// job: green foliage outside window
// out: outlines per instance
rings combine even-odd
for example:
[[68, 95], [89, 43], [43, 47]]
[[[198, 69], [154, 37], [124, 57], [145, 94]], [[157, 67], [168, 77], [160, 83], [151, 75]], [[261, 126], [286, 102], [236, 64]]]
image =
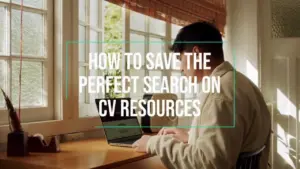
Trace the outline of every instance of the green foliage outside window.
[[[116, 5], [109, 3], [108, 2], [106, 6], [105, 7], [104, 34], [104, 41], [107, 42], [115, 42], [122, 41], [123, 39], [123, 35], [122, 37], [124, 27], [122, 17], [122, 8]], [[118, 53], [122, 52], [122, 43], [104, 43], [104, 52], [109, 53]], [[109, 90], [105, 93], [105, 97], [108, 98], [115, 98], [122, 97], [122, 94], [118, 94], [114, 93], [114, 86], [111, 86]], [[122, 76], [122, 73], [120, 69], [116, 70], [109, 70], [105, 71], [105, 76]]]

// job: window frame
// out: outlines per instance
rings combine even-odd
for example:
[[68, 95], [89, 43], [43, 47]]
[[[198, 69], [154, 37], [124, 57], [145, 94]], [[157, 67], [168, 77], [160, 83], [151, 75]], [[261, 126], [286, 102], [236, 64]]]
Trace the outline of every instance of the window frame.
[[[163, 45], [165, 46], [164, 52], [169, 53], [171, 53], [167, 44], [173, 41], [172, 32], [173, 31], [172, 24], [168, 22], [164, 22], [166, 23], [165, 30], [165, 36], [164, 36], [150, 32], [150, 16], [145, 16], [145, 31], [143, 31], [131, 29], [130, 25], [130, 21], [131, 17], [130, 16], [131, 10], [127, 9], [126, 10], [126, 15], [125, 34], [127, 34], [125, 41], [130, 41], [130, 37], [131, 33], [144, 36], [145, 37], [145, 41], [149, 42], [151, 38], [155, 38], [160, 39], [167, 45]], [[160, 71], [162, 75], [162, 76], [166, 76], [168, 77], [172, 76], [172, 72], [182, 73], [180, 72], [182, 71], [178, 70], [168, 69], [170, 70], [152, 70], [154, 71]], [[145, 76], [149, 76], [149, 73], [151, 70], [147, 70], [145, 66], [142, 66], [142, 68], [145, 72]], [[147, 44], [149, 45], [145, 44], [145, 53], [149, 52], [150, 44], [151, 43]], [[182, 99], [186, 98], [186, 95], [182, 92], [178, 98]], [[128, 52], [130, 51], [130, 45], [128, 45], [125, 50]], [[126, 75], [129, 76], [130, 74], [130, 70], [124, 70], [126, 71]], [[130, 93], [125, 96], [130, 97]], [[196, 99], [196, 94], [192, 97]], [[170, 85], [170, 80], [169, 82], [169, 87]], [[187, 98], [188, 99], [193, 99], [191, 98]]]
[[[78, 22], [79, 22], [78, 26], [83, 26], [85, 30], [85, 41], [88, 42], [90, 41], [90, 31], [92, 30], [98, 33], [98, 39], [102, 41], [104, 40], [104, 15], [105, 1], [98, 1], [98, 9], [102, 9], [98, 11], [98, 27], [90, 23], [90, 0], [85, 0], [85, 21], [80, 20], [79, 14], [78, 17]], [[95, 110], [95, 103], [90, 101], [91, 96], [86, 89], [84, 96], [84, 103], [80, 103], [78, 104], [79, 110], [78, 109], [80, 118], [88, 117], [92, 117], [91, 114], [94, 114], [91, 112], [94, 108]], [[89, 60], [90, 44], [88, 43], [84, 43], [85, 47], [85, 61], [83, 62], [78, 60], [79, 64], [78, 68], [79, 70], [82, 66], [85, 70], [85, 76], [90, 75], [91, 75], [91, 71], [89, 69]], [[104, 48], [103, 43], [98, 43], [98, 47], [99, 51], [103, 51]], [[104, 72], [100, 70], [96, 70], [96, 75], [100, 75]], [[82, 43], [77, 43], [79, 44], [77, 45], [82, 45]], [[79, 11], [79, 5], [78, 7], [78, 13]], [[79, 34], [79, 29], [78, 31], [78, 36]], [[78, 50], [79, 50], [79, 46], [78, 46]], [[82, 116], [82, 114], [84, 115], [86, 116]], [[100, 96], [100, 94], [97, 95]]]
[[[150, 16], [148, 16], [144, 15], [145, 19], [145, 30], [143, 31], [132, 29], [130, 24], [131, 16], [131, 10], [127, 9], [126, 10], [126, 20], [125, 25], [126, 29], [125, 30], [125, 34], [127, 34], [125, 41], [131, 41], [130, 36], [132, 34], [140, 35], [145, 37], [145, 41], [148, 42], [150, 42], [150, 38], [155, 38], [160, 39], [166, 44], [169, 42], [170, 36], [170, 23], [166, 22], [165, 23], [165, 36], [158, 34], [157, 34], [150, 32]], [[165, 70], [153, 70], [156, 71], [160, 71], [162, 76], [169, 76], [170, 73], [169, 70], [163, 71]], [[152, 70], [148, 70], [144, 64], [141, 69], [142, 70], [144, 71], [145, 76], [149, 76], [149, 72]], [[144, 46], [145, 54], [149, 52], [150, 44], [151, 43], [144, 43]], [[162, 50], [167, 53], [169, 52], [167, 45], [165, 45], [163, 46], [166, 47]], [[126, 76], [130, 76], [130, 70], [127, 70], [126, 68], [125, 72]], [[126, 52], [130, 52], [130, 43], [126, 48], [125, 50]], [[129, 92], [126, 96], [129, 97], [131, 97]], [[141, 96], [140, 96], [141, 98], [143, 97]]]
[[[26, 122], [22, 121], [22, 126], [24, 130], [30, 134], [40, 133], [46, 136], [65, 134], [70, 133], [97, 130], [99, 134], [103, 133], [102, 129], [96, 129], [95, 126], [102, 126], [99, 116], [87, 117], [79, 117], [79, 88], [78, 83], [79, 79], [78, 44], [74, 43], [69, 44], [68, 42], [78, 40], [79, 18], [78, 20], [79, 5], [77, 0], [53, 0], [53, 17], [51, 21], [53, 22], [53, 34], [48, 33], [54, 38], [52, 43], [47, 45], [53, 45], [53, 52], [54, 59], [52, 69], [53, 67], [53, 81], [48, 82], [52, 82], [53, 90], [53, 99], [54, 109], [50, 120], [31, 122]], [[129, 25], [129, 10], [124, 8], [124, 20], [125, 22], [123, 38], [129, 39], [130, 32]], [[0, 143], [6, 143], [7, 134], [10, 132], [8, 125], [0, 125]], [[166, 22], [166, 33], [165, 42], [171, 42], [171, 24]], [[123, 46], [125, 51], [129, 51], [129, 43], [125, 43]], [[164, 72], [165, 76], [171, 76], [171, 70], [170, 70]], [[68, 44], [68, 61], [66, 55], [66, 47]], [[166, 44], [165, 46], [165, 52], [169, 52]], [[128, 70], [121, 74], [128, 75]], [[69, 72], [69, 76], [65, 76], [67, 71]], [[66, 91], [68, 94], [68, 98], [66, 98]], [[52, 51], [48, 51], [49, 56]]]
[[[50, 120], [54, 120], [54, 114], [53, 91], [54, 91], [53, 84], [53, 80], [52, 80], [54, 76], [53, 71], [53, 59], [54, 61], [53, 52], [53, 40], [54, 42], [53, 33], [53, 20], [54, 6], [53, 1], [49, 0], [47, 2], [46, 8], [42, 8], [42, 9], [25, 6], [22, 7], [25, 12], [31, 12], [44, 15], [44, 28], [45, 36], [48, 40], [43, 40], [46, 46], [45, 55], [47, 57], [41, 57], [23, 56], [22, 60], [25, 61], [35, 62], [42, 63], [43, 75], [43, 90], [47, 91], [43, 93], [43, 100], [46, 100], [45, 105], [37, 106], [21, 106], [21, 121], [26, 122], [30, 122]], [[6, 62], [7, 71], [8, 75], [6, 78], [7, 81], [5, 87], [7, 89], [9, 88], [7, 95], [10, 97], [12, 94], [12, 90], [11, 86], [12, 82], [12, 61], [19, 61], [20, 56], [12, 55], [11, 50], [12, 50], [11, 43], [11, 36], [12, 31], [11, 26], [12, 9], [20, 10], [21, 6], [20, 4], [15, 4], [10, 1], [8, 2], [4, 2], [0, 1], [0, 6], [7, 6], [7, 22], [8, 26], [7, 29], [8, 31], [6, 37], [6, 47], [9, 48], [6, 52], [7, 55], [3, 54], [0, 55], [0, 59]], [[0, 125], [8, 125], [8, 116], [7, 111], [5, 106], [0, 108]], [[18, 110], [18, 103], [13, 106]]]

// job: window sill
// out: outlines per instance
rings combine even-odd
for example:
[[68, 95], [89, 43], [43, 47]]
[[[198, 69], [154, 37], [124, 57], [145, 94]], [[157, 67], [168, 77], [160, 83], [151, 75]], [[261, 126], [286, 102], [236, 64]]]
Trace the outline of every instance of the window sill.
[[[89, 117], [87, 118], [83, 118], [68, 120], [56, 120], [37, 122], [26, 123], [22, 123], [23, 130], [27, 132], [31, 135], [32, 134], [40, 133], [44, 136], [47, 137], [47, 136], [64, 134], [78, 132], [96, 130], [100, 130], [95, 128], [95, 126], [97, 126], [101, 125], [101, 122], [99, 117]], [[0, 126], [0, 143], [6, 143], [7, 141], [7, 135], [10, 131], [8, 125], [2, 125], [4, 126]]]

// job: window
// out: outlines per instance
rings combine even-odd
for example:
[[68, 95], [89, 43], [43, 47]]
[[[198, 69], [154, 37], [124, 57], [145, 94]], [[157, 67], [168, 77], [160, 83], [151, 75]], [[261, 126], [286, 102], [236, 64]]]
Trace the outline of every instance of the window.
[[[179, 79], [182, 75], [183, 74], [179, 71], [172, 71], [171, 74], [171, 76], [175, 77]], [[183, 94], [179, 92], [178, 93], [174, 93], [177, 95], [178, 99], [183, 99], [184, 98], [184, 94]], [[178, 88], [175, 89], [175, 88], [172, 90], [179, 91], [179, 85], [178, 87], [177, 85]]]
[[[52, 44], [53, 40], [53, 34], [52, 29], [53, 25], [52, 21], [53, 15], [53, 1], [41, 0], [24, 0], [23, 25], [23, 53], [22, 72], [21, 105], [22, 109], [21, 114], [22, 122], [29, 122], [34, 121], [49, 120], [53, 119], [54, 108], [53, 101], [53, 48]], [[0, 0], [0, 87], [3, 88], [10, 97], [15, 107], [18, 108], [19, 98], [19, 87], [20, 51], [21, 29], [21, 6], [20, 4], [21, 0]], [[0, 102], [0, 125], [8, 123], [7, 118], [7, 113], [2, 95], [1, 93]]]
[[[123, 8], [119, 6], [105, 1], [105, 14], [104, 23], [105, 21], [104, 28], [104, 39], [106, 43], [104, 45], [104, 52], [109, 53], [121, 53], [121, 56], [124, 50], [124, 43], [122, 43], [124, 39], [124, 35], [123, 37], [125, 27], [124, 18], [124, 12], [125, 12]], [[103, 73], [109, 76], [120, 76], [124, 75], [124, 68], [121, 66], [121, 69], [115, 70], [107, 70]], [[108, 98], [116, 98], [121, 97], [124, 95], [122, 94], [118, 94], [114, 93], [114, 87], [112, 87], [106, 92], [105, 97]], [[123, 66], [123, 62], [122, 57], [119, 64]]]
[[[101, 41], [109, 42], [122, 40], [123, 30], [122, 21], [122, 8], [109, 2], [96, 0], [79, 0], [79, 30], [79, 42], [86, 42], [84, 43], [79, 43], [78, 49], [79, 55], [79, 76], [99, 76], [112, 75], [121, 76], [121, 70], [89, 70], [89, 53], [112, 52], [121, 52], [124, 44], [112, 43], [101, 43]], [[95, 98], [114, 97], [120, 97], [119, 95], [115, 95], [113, 92], [107, 91], [104, 93], [93, 94], [89, 94], [84, 87], [83, 93], [79, 93], [79, 116], [82, 117], [95, 116], [99, 116], [95, 104]]]
[[[79, 71], [79, 75], [83, 76], [94, 75], [98, 75], [103, 76], [107, 75], [122, 76], [126, 74], [128, 76], [139, 76], [141, 77], [138, 82], [137, 89], [137, 93], [121, 94], [117, 95], [111, 91], [105, 91], [108, 93], [101, 93], [92, 95], [87, 93], [86, 89], [81, 93], [79, 93], [79, 117], [98, 116], [98, 112], [94, 103], [95, 98], [111, 98], [127, 96], [133, 99], [141, 99], [144, 93], [143, 90], [143, 77], [148, 76], [161, 76], [180, 75], [181, 71], [169, 70], [171, 71], [158, 70], [152, 71], [146, 69], [144, 56], [142, 59], [142, 70], [126, 70], [123, 68], [120, 70], [107, 70], [101, 71], [89, 70], [89, 52], [104, 52], [108, 53], [113, 52], [136, 52], [144, 54], [151, 52], [156, 53], [165, 52], [167, 47], [165, 43], [175, 38], [172, 35], [177, 33], [181, 27], [176, 25], [167, 26], [169, 23], [129, 10], [105, 1], [100, 1], [96, 2], [84, 0], [78, 0], [79, 2], [78, 16], [79, 22], [79, 26], [78, 31], [79, 41], [84, 41], [88, 43], [79, 43]], [[113, 41], [115, 42], [122, 41], [132, 41], [135, 43], [129, 43], [127, 49], [125, 44], [119, 43], [108, 43]], [[94, 15], [95, 11], [98, 11], [98, 16]], [[103, 41], [106, 43], [97, 43], [97, 41]], [[184, 97], [178, 94], [179, 99]], [[128, 15], [124, 15], [126, 10]], [[121, 60], [122, 64], [126, 60]], [[156, 87], [160, 89], [160, 84]], [[125, 23], [129, 23], [126, 26]], [[126, 36], [129, 39], [125, 39]]]
[[[110, 91], [94, 95], [89, 94], [85, 91], [79, 95], [76, 76], [103, 75], [112, 74], [116, 76], [131, 75], [142, 76], [161, 76], [180, 75], [180, 71], [147, 70], [144, 65], [142, 71], [130, 70], [113, 70], [97, 71], [88, 69], [89, 57], [89, 52], [139, 52], [143, 53], [152, 52], [168, 52], [165, 43], [174, 39], [173, 28], [170, 24], [123, 8], [105, 1], [93, 0], [62, 1], [58, 0], [24, 0], [23, 36], [22, 93], [22, 106], [21, 119], [22, 123], [37, 121], [44, 121], [40, 123], [32, 123], [22, 124], [30, 133], [43, 132], [49, 135], [80, 131], [93, 129], [100, 121], [94, 102], [94, 98], [113, 97], [120, 97], [125, 95], [116, 95]], [[16, 108], [18, 108], [18, 82], [20, 47], [20, 0], [0, 0], [0, 85], [12, 99]], [[7, 113], [4, 102], [3, 97], [0, 97], [0, 143], [6, 142], [5, 138], [9, 130], [7, 126]], [[68, 68], [66, 64], [66, 41], [80, 40], [78, 44], [70, 44], [69, 51], [76, 60], [69, 59]], [[126, 94], [136, 100], [142, 98], [143, 92], [143, 85], [138, 85], [138, 92]], [[107, 42], [114, 41], [142, 41], [142, 43], [132, 43], [128, 44], [98, 43], [103, 40]], [[160, 42], [162, 43], [146, 43], [150, 41]], [[70, 124], [77, 124], [70, 128]], [[69, 71], [70, 76], [66, 76]]]
[[183, 26], [181, 26], [175, 24], [171, 24], [171, 28], [172, 32], [171, 30], [171, 36], [173, 40], [174, 40], [182, 27]]
[[149, 32], [155, 34], [162, 36], [165, 36], [166, 34], [166, 22], [164, 21], [159, 20], [151, 17], [149, 17]]
[[[133, 53], [138, 52], [145, 55], [149, 52], [156, 53], [166, 52], [165, 45], [167, 40], [167, 36], [166, 31], [167, 31], [166, 22], [132, 11], [129, 11], [130, 15], [130, 23], [129, 28], [130, 38], [129, 40], [138, 43], [130, 43], [129, 51]], [[142, 70], [129, 70], [129, 75], [136, 76], [140, 76], [140, 82], [137, 83], [142, 85], [137, 85], [137, 93], [130, 93], [130, 97], [134, 99], [141, 99], [144, 93], [143, 91], [143, 76], [167, 76], [167, 71], [159, 70], [147, 70], [145, 66], [145, 58], [143, 58], [143, 65]], [[160, 83], [155, 87], [159, 88]]]
[[[95, 70], [89, 70], [89, 53], [98, 53], [102, 51], [103, 45], [98, 41], [102, 41], [103, 35], [103, 22], [102, 15], [103, 17], [102, 2], [104, 1], [92, 0], [78, 0], [79, 4], [78, 9], [79, 7], [79, 26], [78, 30], [79, 34], [79, 41], [78, 46], [79, 54], [78, 59], [79, 57], [79, 75], [83, 76], [102, 75], [103, 72]], [[97, 115], [96, 109], [95, 104], [94, 106], [95, 101], [94, 100], [95, 98], [103, 96], [103, 93], [93, 94], [89, 94], [85, 88], [84, 88], [82, 93], [79, 93], [79, 113], [80, 117], [91, 116], [89, 115], [93, 114]]]
[[[174, 24], [171, 24], [171, 31], [172, 45], [179, 31], [182, 27]], [[171, 70], [171, 76], [175, 76], [179, 78], [181, 75], [182, 77], [182, 74], [180, 70]], [[184, 99], [188, 98], [187, 95], [188, 94], [176, 93], [178, 98], [180, 99]], [[177, 66], [180, 67], [180, 65]]]

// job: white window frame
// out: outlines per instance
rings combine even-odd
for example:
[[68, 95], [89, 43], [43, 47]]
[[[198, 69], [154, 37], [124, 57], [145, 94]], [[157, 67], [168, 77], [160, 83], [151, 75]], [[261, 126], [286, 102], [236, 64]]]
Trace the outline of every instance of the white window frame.
[[[45, 9], [39, 9], [31, 7], [24, 6], [23, 9], [26, 12], [31, 12], [44, 15], [45, 34], [47, 41], [45, 39], [46, 57], [39, 56], [35, 57], [30, 56], [30, 57], [23, 56], [23, 61], [38, 62], [43, 62], [43, 77], [44, 81], [43, 90], [47, 91], [43, 93], [43, 98], [45, 105], [37, 106], [21, 106], [21, 122], [33, 122], [38, 121], [53, 120], [54, 118], [53, 87], [53, 59], [54, 61], [53, 52], [53, 5], [53, 1], [48, 0]], [[8, 31], [10, 32], [7, 36], [7, 48], [9, 48], [9, 56], [0, 55], [0, 58], [6, 60], [7, 70], [8, 74], [7, 79], [8, 85], [5, 87], [7, 91], [7, 95], [11, 97], [12, 91], [11, 87], [12, 79], [12, 61], [19, 61], [20, 57], [15, 55], [11, 55], [11, 46], [10, 42], [11, 28], [11, 19], [12, 9], [21, 10], [21, 5], [8, 2], [4, 2], [0, 1], [0, 6], [6, 6], [8, 11], [6, 17], [9, 18], [7, 23], [8, 27]], [[5, 105], [5, 107], [0, 108], [0, 125], [8, 124], [8, 114]], [[18, 104], [13, 105], [17, 111], [19, 107]], [[1, 93], [1, 97], [3, 97]]]
[[[51, 82], [52, 82], [51, 86], [54, 86], [53, 95], [54, 105], [54, 109], [51, 120], [31, 122], [27, 123], [22, 121], [23, 130], [31, 134], [40, 133], [46, 136], [65, 134], [75, 132], [94, 130], [96, 125], [101, 125], [100, 119], [95, 117], [91, 118], [78, 118], [78, 84], [78, 60], [78, 45], [74, 44], [69, 46], [69, 58], [69, 64], [68, 69], [69, 73], [68, 80], [68, 84], [66, 84], [66, 42], [78, 39], [78, 3], [74, 0], [53, 0], [54, 8], [54, 14], [50, 14], [55, 17], [53, 23], [48, 26], [55, 30], [55, 34], [50, 34], [48, 35], [54, 37], [54, 52], [52, 53], [55, 59], [52, 67], [54, 68], [54, 77]], [[0, 125], [0, 143], [6, 143], [7, 139], [7, 135], [10, 131], [8, 125]], [[68, 85], [68, 99], [66, 99], [66, 85]], [[8, 119], [6, 115], [4, 119]]]
[[[164, 49], [166, 53], [169, 53], [170, 51], [168, 45], [169, 43], [170, 45], [173, 39], [172, 38], [172, 24], [168, 22], [166, 22], [165, 32], [166, 32], [165, 36], [164, 36], [150, 32], [149, 27], [150, 29], [150, 16], [145, 16], [145, 31], [142, 31], [131, 29], [130, 24], [130, 10], [126, 9], [126, 21], [125, 28], [126, 26], [125, 33], [126, 41], [130, 41], [130, 34], [133, 33], [139, 35], [145, 36], [145, 41], [149, 42], [149, 41], [151, 37], [156, 38], [162, 39], [162, 41], [166, 44]], [[161, 71], [163, 77], [164, 76], [170, 77], [172, 74], [172, 72], [176, 72], [181, 73], [181, 71], [179, 70], [175, 70], [172, 69], [168, 70], [153, 70], [156, 71]], [[145, 72], [145, 76], [149, 76], [149, 72], [152, 70], [147, 70], [145, 66], [142, 66], [142, 68]], [[145, 46], [145, 53], [149, 52], [150, 43], [147, 45], [146, 43]], [[130, 51], [130, 45], [127, 45], [125, 49], [126, 53]], [[179, 99], [185, 99], [185, 94], [181, 93], [179, 97], [181, 98]], [[130, 70], [126, 70], [126, 74], [127, 76], [130, 75]], [[196, 94], [195, 94], [193, 98], [196, 98]], [[130, 97], [130, 94], [128, 94], [127, 97]], [[191, 98], [186, 98], [189, 99], [193, 99]]]
[[[104, 9], [105, 1], [98, 1], [98, 9], [102, 9], [97, 11], [99, 16], [98, 21], [98, 23], [100, 27], [96, 27], [90, 23], [90, 0], [85, 0], [85, 21], [81, 21], [79, 17], [78, 18], [79, 23], [78, 26], [82, 26], [85, 27], [85, 41], [88, 42], [90, 41], [90, 31], [91, 29], [99, 34], [99, 35], [98, 39], [102, 41], [104, 40]], [[94, 101], [90, 101], [90, 95], [86, 89], [85, 94], [85, 96], [84, 103], [79, 103], [79, 114], [80, 116], [85, 117], [91, 117], [92, 113], [91, 111], [95, 110], [96, 107]], [[90, 45], [89, 43], [85, 43], [85, 62], [80, 62], [79, 60], [79, 67], [77, 68], [84, 67], [85, 71], [85, 76], [87, 76], [91, 75], [91, 71], [89, 69], [89, 61]], [[98, 46], [99, 52], [103, 51], [103, 43], [98, 43]], [[97, 75], [103, 75], [103, 70], [96, 70]], [[78, 33], [79, 35], [79, 31], [78, 29]], [[100, 96], [100, 94], [97, 95]], [[79, 11], [79, 6], [78, 9]]]
[[[126, 29], [125, 30], [125, 37], [126, 37], [125, 41], [131, 41], [130, 36], [130, 34], [134, 34], [141, 35], [145, 37], [145, 41], [148, 42], [150, 41], [150, 38], [155, 38], [160, 39], [166, 44], [169, 42], [170, 42], [171, 37], [170, 28], [170, 23], [166, 22], [165, 31], [165, 36], [157, 34], [150, 32], [150, 16], [143, 15], [145, 16], [145, 31], [141, 31], [132, 29], [130, 25], [130, 21], [131, 17], [130, 16], [131, 10], [127, 9], [126, 8], [126, 12], [125, 19], [126, 19], [125, 24]], [[168, 69], [167, 71], [161, 70], [154, 70], [156, 71], [160, 71], [163, 77], [164, 76], [169, 76], [170, 73]], [[149, 76], [149, 72], [152, 70], [148, 70], [144, 64], [141, 69], [142, 70], [145, 72], [145, 76]], [[150, 44], [151, 43], [145, 43], [145, 54], [149, 52]], [[130, 52], [130, 44], [126, 46], [125, 50], [126, 52]], [[125, 72], [126, 76], [130, 76], [130, 70], [125, 70]], [[167, 44], [165, 47], [164, 51], [168, 53], [169, 52]], [[128, 95], [127, 93], [127, 97], [130, 97], [130, 92]], [[140, 96], [141, 98], [139, 99], [142, 99], [142, 96]]]
[[[78, 12], [78, 0], [53, 0], [54, 4], [53, 23], [54, 34], [48, 34], [48, 36], [54, 37], [53, 53], [54, 57], [53, 68], [54, 76], [52, 77], [54, 85], [52, 83], [53, 89], [53, 100], [54, 108], [51, 120], [26, 123], [22, 123], [23, 130], [31, 134], [40, 133], [46, 136], [63, 134], [95, 130], [102, 132], [101, 128], [96, 130], [95, 126], [101, 126], [101, 122], [99, 117], [79, 117], [79, 88], [78, 83], [79, 79], [78, 44], [74, 43], [68, 45], [68, 67], [66, 67], [66, 46], [68, 41], [78, 41], [78, 29], [79, 25]], [[8, 125], [2, 125], [0, 128], [0, 143], [6, 143], [7, 135], [10, 131]], [[129, 39], [130, 32], [129, 25], [129, 10], [126, 8], [125, 23], [125, 27], [124, 34], [125, 40]], [[171, 42], [171, 28], [170, 23], [167, 23], [165, 42]], [[129, 43], [124, 44], [125, 51], [129, 51]], [[66, 85], [66, 71], [69, 71], [68, 82]], [[172, 71], [165, 71], [166, 76], [170, 75]], [[66, 92], [68, 92], [68, 99], [66, 99]], [[49, 57], [51, 54], [51, 50], [48, 51]], [[166, 46], [166, 52], [168, 52], [168, 47]], [[126, 75], [130, 72], [126, 71]]]

